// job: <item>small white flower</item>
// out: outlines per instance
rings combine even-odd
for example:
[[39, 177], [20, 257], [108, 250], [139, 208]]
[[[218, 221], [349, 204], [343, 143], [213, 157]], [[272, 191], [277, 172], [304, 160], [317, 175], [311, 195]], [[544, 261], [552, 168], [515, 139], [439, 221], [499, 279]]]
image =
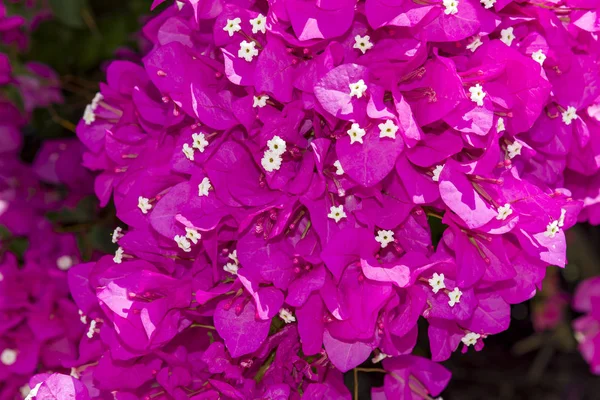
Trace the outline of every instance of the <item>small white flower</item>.
[[450, 307], [454, 307], [456, 303], [459, 303], [462, 295], [462, 293], [457, 286], [456, 288], [455, 286], [454, 290], [448, 293], [449, 299], [448, 303]]
[[261, 160], [261, 164], [265, 170], [265, 171], [270, 172], [280, 169], [282, 163], [282, 159], [280, 155], [270, 150], [266, 150]]
[[290, 311], [284, 308], [281, 308], [279, 312], [279, 317], [287, 324], [291, 323], [296, 321], [296, 319]]
[[248, 42], [244, 40], [240, 44], [240, 48], [238, 52], [238, 57], [244, 59], [248, 62], [252, 61], [254, 57], [258, 55], [258, 49], [255, 48], [256, 44], [254, 41]]
[[240, 27], [241, 19], [239, 18], [235, 18], [231, 20], [227, 18], [227, 22], [223, 30], [224, 31], [228, 32], [229, 36], [231, 37], [233, 36], [235, 32], [237, 32], [241, 30], [241, 25]]
[[367, 35], [361, 37], [360, 35], [356, 35], [355, 38], [355, 43], [352, 47], [359, 50], [364, 54], [365, 54], [367, 50], [371, 49], [373, 47], [373, 43], [370, 41], [370, 37], [371, 36]]
[[239, 265], [239, 260], [237, 256], [237, 250], [233, 250], [228, 256], [228, 258], [232, 260], [236, 265]]
[[205, 149], [209, 144], [209, 142], [207, 141], [204, 133], [193, 133], [192, 135], [193, 143], [192, 147], [200, 151], [200, 153], [203, 153]]
[[266, 31], [266, 17], [261, 14], [259, 14], [256, 18], [252, 19], [250, 19], [250, 23], [252, 26], [252, 33], [256, 35], [259, 31], [264, 34]]
[[119, 247], [116, 251], [114, 257], [113, 256], [113, 261], [117, 264], [121, 264], [122, 262], [123, 257], [124, 253], [124, 249], [121, 247]]
[[545, 237], [554, 238], [556, 234], [557, 233], [558, 233], [560, 229], [558, 225], [560, 221], [556, 220], [547, 225], [546, 232], [545, 230], [544, 235]]
[[17, 359], [17, 351], [11, 349], [5, 348], [0, 355], [0, 361], [3, 365], [8, 366], [9, 366], [15, 363]]
[[86, 336], [90, 339], [92, 339], [94, 335], [97, 331], [96, 327], [97, 323], [96, 320], [91, 320], [90, 323], [90, 325], [86, 334]]
[[506, 203], [504, 206], [500, 206], [497, 211], [498, 211], [498, 215], [496, 217], [497, 220], [506, 220], [508, 216], [510, 216], [513, 212], [513, 211], [510, 204]]
[[394, 241], [394, 232], [390, 230], [379, 230], [377, 235], [374, 239], [381, 244], [381, 248], [386, 248], [388, 244]]
[[384, 123], [377, 124], [380, 130], [380, 138], [388, 137], [389, 138], [395, 139], [396, 135], [397, 130], [398, 131], [399, 127], [395, 125], [393, 121], [392, 120], [388, 120]]
[[360, 98], [363, 96], [367, 89], [367, 85], [365, 84], [364, 80], [360, 79], [358, 82], [352, 83], [349, 84], [350, 91], [350, 95], [351, 97], [356, 96], [354, 97]]
[[84, 314], [82, 310], [79, 310], [78, 312], [79, 314], [81, 323], [85, 325], [86, 323], [87, 325], [87, 318]]
[[96, 120], [96, 116], [93, 109], [91, 105], [87, 105], [85, 110], [84, 113], [83, 118], [84, 120], [86, 125], [91, 125]]
[[444, 283], [445, 278], [443, 273], [439, 274], [438, 273], [434, 273], [431, 279], [428, 280], [429, 284], [431, 287], [434, 294], [437, 294], [439, 290], [446, 289], [445, 282]]
[[539, 50], [538, 50], [531, 55], [532, 59], [537, 62], [542, 66], [543, 66], [545, 59], [546, 61], [546, 56], [540, 48]]
[[483, 4], [485, 9], [489, 9], [493, 7], [496, 2], [496, 0], [480, 0], [481, 4]]
[[520, 142], [516, 141], [512, 142], [514, 143], [508, 145], [507, 147], [508, 153], [509, 158], [512, 159], [518, 155], [520, 155], [522, 150], [523, 146]]
[[209, 191], [212, 187], [211, 183], [208, 177], [204, 177], [200, 184], [198, 186], [198, 196], [200, 197], [207, 196], [209, 195]]
[[57, 259], [57, 267], [61, 270], [65, 271], [69, 269], [73, 266], [74, 263], [73, 258], [67, 255], [63, 255]]
[[459, 1], [457, 0], [443, 0], [443, 5], [445, 8], [444, 13], [447, 15], [452, 15], [458, 13], [458, 7]]
[[286, 142], [280, 137], [276, 135], [273, 138], [267, 142], [268, 149], [274, 153], [280, 155], [282, 155], [286, 150]]
[[559, 227], [563, 227], [564, 225], [564, 221], [566, 214], [566, 209], [561, 208], [561, 214], [558, 221], [558, 225]]
[[572, 106], [568, 106], [566, 110], [562, 112], [562, 121], [567, 125], [571, 125], [572, 121], [577, 119], [578, 117], [576, 108]]
[[479, 36], [475, 36], [473, 39], [466, 47], [469, 50], [471, 50], [471, 52], [475, 52], [477, 48], [484, 44], [483, 43], [480, 38]]
[[237, 275], [239, 268], [239, 267], [237, 264], [233, 263], [228, 263], [223, 267], [224, 271], [225, 271], [231, 274], [236, 275]]
[[479, 106], [483, 106], [483, 99], [485, 98], [486, 94], [483, 90], [482, 86], [480, 84], [476, 84], [475, 86], [469, 88], [470, 95], [470, 99], [474, 102]]
[[94, 97], [90, 105], [92, 110], [96, 110], [100, 102], [103, 101], [104, 98], [102, 94], [98, 92]]
[[347, 216], [343, 208], [343, 205], [341, 205], [337, 207], [335, 206], [331, 206], [330, 208], [330, 212], [327, 216], [332, 219], [337, 223], [342, 219], [347, 217]]
[[501, 41], [508, 46], [511, 46], [513, 41], [515, 38], [514, 31], [514, 27], [510, 27], [505, 29], [501, 30]]
[[123, 236], [123, 231], [121, 227], [116, 227], [113, 232], [112, 235], [112, 243], [117, 243], [119, 239]]
[[152, 209], [152, 205], [149, 203], [149, 199], [142, 196], [139, 196], [138, 199], [138, 208], [140, 209], [143, 214], [147, 214], [150, 209]]
[[186, 236], [185, 237], [190, 240], [193, 244], [197, 244], [200, 239], [201, 239], [201, 235], [196, 229], [187, 227], [185, 228], [186, 232]]
[[254, 96], [253, 99], [253, 107], [256, 108], [262, 108], [266, 106], [267, 104], [267, 99], [268, 101], [270, 97], [267, 95], [261, 95], [257, 96]]
[[187, 159], [191, 160], [189, 161], [194, 161], [194, 148], [190, 147], [188, 143], [185, 143], [183, 146], [182, 150]]
[[439, 178], [444, 166], [442, 165], [438, 165], [434, 168], [433, 173], [432, 180], [436, 182], [440, 181], [439, 180]]
[[174, 236], [174, 240], [177, 244], [179, 248], [183, 250], [185, 252], [191, 252], [191, 244], [189, 240], [184, 236], [178, 235]]
[[336, 160], [333, 164], [333, 165], [336, 169], [336, 175], [338, 175], [340, 176], [344, 174], [345, 173], [339, 160]]
[[461, 339], [462, 343], [467, 346], [475, 345], [480, 338], [481, 336], [480, 334], [472, 332], [469, 332]]
[[43, 382], [38, 382], [35, 387], [29, 391], [27, 395], [24, 400], [31, 400], [35, 397], [37, 396], [38, 391], [41, 386]]
[[185, 4], [183, 1], [176, 0], [176, 4], [178, 8], [179, 11], [181, 11]]
[[371, 359], [371, 362], [374, 364], [381, 362], [384, 359], [390, 356], [380, 351], [379, 354]]
[[363, 138], [366, 134], [366, 131], [360, 127], [358, 123], [353, 123], [350, 128], [347, 132], [350, 137], [351, 141], [351, 145], [352, 144], [356, 142], [363, 144]]
[[496, 128], [498, 133], [502, 132], [506, 130], [504, 120], [502, 117], [499, 117], [497, 122], [497, 126]]

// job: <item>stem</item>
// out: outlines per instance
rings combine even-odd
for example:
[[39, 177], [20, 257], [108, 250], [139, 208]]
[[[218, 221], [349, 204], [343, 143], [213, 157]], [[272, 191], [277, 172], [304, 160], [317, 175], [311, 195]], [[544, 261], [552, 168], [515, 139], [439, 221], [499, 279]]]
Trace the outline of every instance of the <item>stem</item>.
[[353, 370], [354, 378], [354, 400], [359, 400], [359, 396], [358, 377], [358, 372], [356, 368]]
[[215, 327], [211, 325], [207, 325], [194, 323], [190, 326], [190, 328], [194, 328], [198, 327], [199, 328], [203, 328], [212, 330], [216, 330], [216, 328]]

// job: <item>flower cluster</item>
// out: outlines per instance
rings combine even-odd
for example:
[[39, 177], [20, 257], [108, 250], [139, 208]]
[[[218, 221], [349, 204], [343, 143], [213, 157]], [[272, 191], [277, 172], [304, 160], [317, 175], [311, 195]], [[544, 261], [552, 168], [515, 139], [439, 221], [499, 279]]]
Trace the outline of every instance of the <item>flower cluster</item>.
[[[594, 6], [580, 1], [577, 8], [496, 0], [446, 0], [434, 3], [336, 0], [329, 2], [291, 0], [254, 3], [177, 1], [147, 23], [142, 32], [153, 45], [141, 64], [117, 60], [107, 68], [107, 79], [77, 127], [78, 136], [88, 149], [83, 163], [98, 174], [94, 188], [103, 205], [113, 198], [119, 219], [127, 226], [115, 229], [116, 254], [70, 269], [70, 291], [90, 326], [81, 340], [79, 364], [73, 369], [92, 397], [111, 394], [118, 398], [335, 398], [349, 398], [341, 374], [371, 359], [386, 371], [383, 387], [373, 389], [374, 398], [426, 398], [440, 394], [450, 378], [447, 370], [431, 361], [443, 361], [460, 348], [481, 350], [487, 337], [509, 328], [510, 306], [533, 297], [549, 265], [565, 266], [565, 231], [575, 223], [582, 206], [562, 185], [566, 166], [581, 173], [595, 159], [592, 109], [599, 94], [595, 24]], [[432, 360], [413, 356], [420, 317], [426, 320]], [[51, 376], [40, 388], [68, 377]]]
[[600, 375], [600, 344], [600, 277], [595, 277], [587, 280], [581, 283], [577, 288], [573, 302], [573, 309], [585, 314], [573, 321], [573, 329], [575, 332], [575, 337], [579, 345], [579, 349], [583, 357], [590, 365], [591, 371], [595, 374]]

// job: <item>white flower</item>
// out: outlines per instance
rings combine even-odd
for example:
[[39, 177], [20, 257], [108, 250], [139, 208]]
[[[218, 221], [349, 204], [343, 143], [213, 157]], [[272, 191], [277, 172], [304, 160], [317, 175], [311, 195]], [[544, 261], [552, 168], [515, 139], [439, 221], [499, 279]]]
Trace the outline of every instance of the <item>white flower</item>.
[[258, 107], [259, 108], [265, 107], [267, 104], [267, 99], [268, 101], [270, 97], [267, 95], [260, 95], [258, 96], [254, 96], [253, 99], [253, 107], [256, 108]]
[[454, 307], [456, 303], [459, 303], [462, 295], [462, 293], [457, 286], [456, 288], [455, 286], [454, 290], [448, 293], [449, 299], [448, 303], [450, 307]]
[[194, 148], [190, 147], [188, 143], [185, 143], [183, 146], [182, 150], [187, 159], [191, 160], [189, 161], [194, 161]]
[[0, 362], [4, 365], [9, 366], [15, 363], [17, 358], [17, 353], [15, 350], [6, 348], [7, 349], [4, 349], [0, 355]]
[[440, 181], [439, 180], [439, 178], [444, 166], [442, 165], [438, 165], [434, 168], [433, 173], [432, 180], [436, 182]]
[[250, 19], [250, 23], [252, 26], [252, 33], [255, 34], [259, 32], [259, 31], [264, 34], [266, 31], [266, 17], [261, 14], [259, 14], [256, 18], [252, 19]]
[[99, 104], [104, 98], [102, 94], [98, 92], [94, 97], [90, 105], [92, 110], [96, 110]]
[[237, 32], [241, 30], [241, 25], [240, 27], [241, 19], [239, 18], [235, 18], [231, 20], [227, 18], [227, 22], [223, 30], [224, 31], [228, 32], [229, 36], [231, 37], [233, 36], [235, 32]]
[[90, 325], [86, 334], [86, 336], [91, 340], [96, 332], [96, 326], [97, 322], [95, 320], [91, 320], [90, 323]]
[[147, 214], [150, 209], [152, 209], [152, 205], [149, 203], [149, 199], [142, 196], [139, 196], [138, 199], [138, 208], [140, 209], [143, 214]]
[[443, 5], [445, 8], [444, 13], [447, 15], [452, 15], [458, 13], [458, 7], [459, 1], [457, 0], [443, 0]]
[[123, 236], [122, 231], [123, 231], [121, 227], [116, 227], [112, 234], [112, 243], [117, 243], [119, 239]]
[[566, 209], [561, 208], [561, 214], [558, 221], [558, 225], [559, 227], [563, 227], [564, 225], [564, 221], [566, 214]]
[[380, 351], [377, 356], [373, 357], [371, 360], [372, 363], [375, 364], [380, 362], [384, 359], [390, 356]]
[[497, 220], [504, 220], [513, 213], [513, 211], [510, 204], [506, 203], [504, 206], [500, 206], [497, 211], [498, 211], [498, 215], [496, 217]]
[[483, 43], [480, 38], [479, 36], [475, 36], [471, 42], [465, 47], [473, 52], [475, 52], [477, 48], [479, 48]]
[[475, 86], [469, 88], [470, 95], [470, 99], [474, 102], [479, 106], [483, 106], [483, 99], [485, 98], [486, 94], [483, 90], [482, 86], [480, 84], [476, 84]]
[[191, 244], [189, 240], [184, 236], [178, 235], [174, 236], [174, 240], [177, 244], [179, 248], [183, 250], [185, 252], [191, 252]]
[[179, 11], [181, 11], [185, 4], [183, 1], [176, 0], [176, 4], [178, 8]]
[[238, 57], [241, 58], [245, 59], [247, 62], [251, 62], [253, 58], [254, 57], [258, 55], [258, 49], [255, 48], [256, 44], [254, 41], [248, 42], [244, 40], [240, 44], [240, 48], [238, 52]]
[[31, 400], [35, 397], [37, 396], [38, 391], [41, 386], [43, 382], [38, 382], [35, 387], [29, 391], [27, 395], [24, 400]]
[[193, 133], [192, 135], [193, 143], [192, 147], [198, 150], [202, 153], [203, 153], [205, 149], [209, 144], [209, 143], [206, 139], [204, 133]]
[[273, 138], [267, 142], [268, 149], [274, 153], [280, 155], [282, 155], [286, 150], [286, 142], [280, 137], [276, 135]]
[[67, 255], [63, 255], [57, 259], [57, 266], [59, 269], [64, 271], [70, 269], [73, 265], [74, 263], [73, 258]]
[[439, 290], [446, 289], [445, 282], [444, 283], [445, 278], [443, 273], [439, 274], [438, 273], [434, 273], [431, 279], [428, 280], [429, 284], [431, 287], [434, 294], [437, 294]]
[[284, 308], [283, 308], [279, 310], [279, 317], [287, 324], [291, 323], [296, 321], [296, 319], [290, 311]]
[[239, 268], [239, 267], [237, 264], [233, 263], [228, 263], [223, 267], [224, 271], [225, 271], [231, 274], [236, 275], [237, 275]]
[[497, 122], [497, 126], [496, 128], [498, 133], [502, 132], [506, 130], [504, 120], [502, 117], [499, 117]]
[[388, 244], [394, 241], [394, 232], [390, 230], [379, 230], [375, 240], [381, 244], [381, 248], [386, 248]]
[[388, 137], [394, 139], [399, 128], [400, 127], [396, 126], [392, 120], [388, 120], [384, 123], [377, 124], [380, 130], [380, 138]]
[[515, 38], [514, 31], [514, 27], [510, 27], [505, 29], [501, 30], [501, 41], [508, 46], [511, 46], [513, 41]]
[[537, 62], [542, 66], [543, 66], [546, 56], [541, 49], [539, 49], [531, 55], [533, 60]]
[[360, 79], [358, 82], [352, 83], [349, 84], [350, 91], [350, 95], [351, 97], [356, 96], [354, 97], [360, 98], [363, 96], [367, 89], [367, 85], [365, 84], [364, 80]]
[[462, 343], [467, 346], [475, 345], [480, 338], [481, 336], [480, 334], [472, 332], [469, 332], [461, 339]]
[[347, 132], [350, 137], [351, 141], [351, 145], [352, 144], [356, 142], [363, 144], [363, 140], [362, 138], [366, 135], [366, 131], [360, 127], [358, 123], [353, 123], [350, 128]]
[[367, 50], [371, 49], [373, 47], [373, 43], [370, 41], [370, 37], [371, 36], [367, 35], [361, 37], [360, 35], [356, 35], [355, 38], [355, 43], [352, 47], [359, 50], [364, 54], [365, 54]]
[[483, 4], [485, 9], [489, 9], [493, 7], [496, 2], [496, 0], [480, 0], [481, 4]]
[[116, 250], [114, 257], [113, 256], [113, 261], [117, 264], [121, 264], [124, 252], [124, 248], [120, 247]]
[[566, 110], [562, 112], [562, 121], [567, 125], [571, 125], [572, 121], [577, 119], [578, 117], [576, 108], [572, 106], [568, 106]]
[[84, 314], [82, 310], [80, 310], [78, 311], [80, 318], [80, 322], [83, 324], [87, 324], [87, 318]]
[[521, 143], [517, 141], [512, 142], [514, 143], [508, 145], [507, 147], [508, 153], [509, 158], [512, 159], [517, 156], [521, 154], [522, 147], [523, 147]]
[[186, 236], [185, 237], [190, 240], [193, 244], [197, 244], [200, 239], [201, 239], [201, 235], [196, 229], [187, 227], [185, 228], [186, 232]]
[[546, 232], [545, 230], [544, 235], [545, 237], [554, 238], [556, 234], [557, 233], [558, 233], [560, 229], [558, 225], [560, 221], [556, 220], [547, 225]]
[[198, 196], [200, 197], [209, 195], [209, 191], [212, 187], [211, 183], [208, 177], [204, 177], [200, 184], [198, 186]]
[[266, 150], [261, 161], [261, 164], [265, 170], [265, 171], [270, 172], [280, 169], [282, 163], [282, 159], [280, 155], [270, 150]]
[[335, 206], [331, 206], [330, 208], [330, 212], [327, 216], [332, 219], [337, 223], [342, 219], [347, 217], [347, 216], [343, 209], [343, 205], [341, 205], [337, 207]]
[[228, 258], [232, 260], [237, 265], [239, 265], [239, 260], [237, 256], [237, 250], [233, 250], [228, 256]]
[[91, 105], [87, 105], [85, 110], [84, 113], [83, 118], [84, 120], [86, 125], [91, 125], [96, 120], [96, 116], [93, 109]]
[[336, 160], [333, 164], [334, 167], [336, 167], [336, 175], [338, 175], [340, 176], [344, 174], [345, 173], [339, 160]]

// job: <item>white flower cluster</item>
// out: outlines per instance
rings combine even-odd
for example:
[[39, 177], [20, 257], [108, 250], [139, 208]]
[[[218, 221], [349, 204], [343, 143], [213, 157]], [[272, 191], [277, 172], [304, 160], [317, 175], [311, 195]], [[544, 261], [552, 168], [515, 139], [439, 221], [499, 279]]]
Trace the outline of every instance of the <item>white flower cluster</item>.
[[265, 171], [270, 172], [280, 169], [282, 162], [282, 156], [286, 150], [286, 142], [279, 136], [275, 135], [272, 139], [267, 142], [268, 147], [265, 151], [261, 160], [261, 164], [265, 170]]

